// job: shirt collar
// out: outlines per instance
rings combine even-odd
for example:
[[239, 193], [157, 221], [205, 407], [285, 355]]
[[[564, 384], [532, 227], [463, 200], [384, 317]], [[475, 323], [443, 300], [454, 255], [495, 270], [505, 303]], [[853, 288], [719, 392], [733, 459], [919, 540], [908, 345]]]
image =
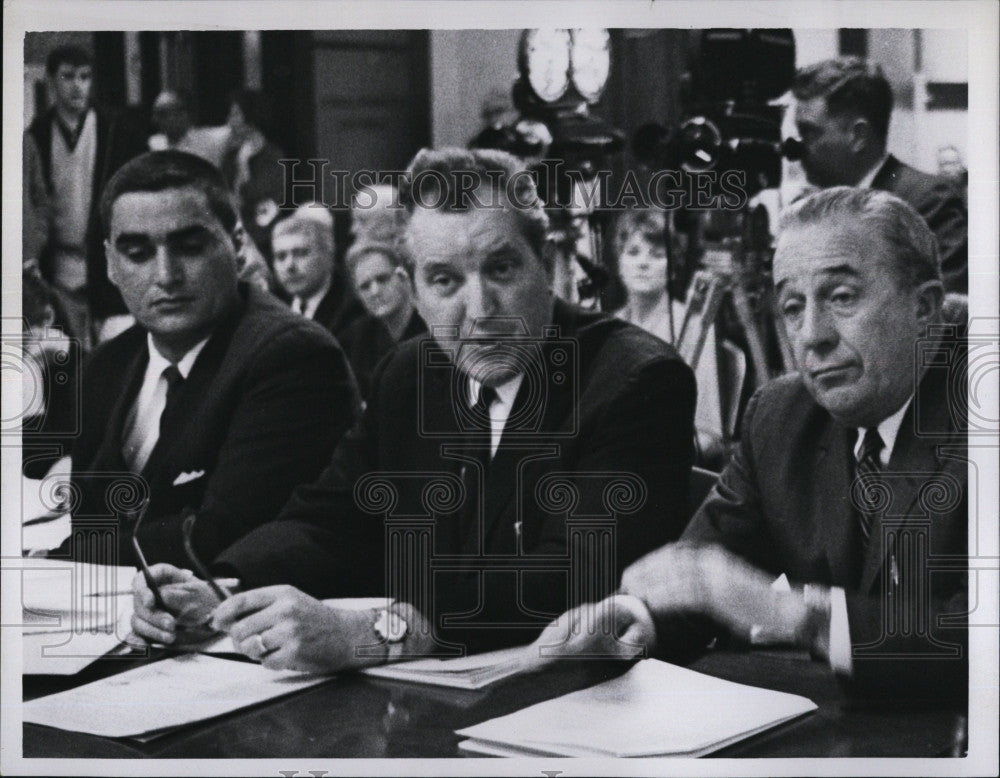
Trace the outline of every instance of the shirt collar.
[[[498, 402], [508, 407], [512, 406], [517, 394], [523, 379], [523, 374], [519, 373], [510, 380], [494, 388], [497, 394]], [[468, 382], [468, 393], [470, 405], [474, 405], [478, 400], [482, 384], [474, 378], [469, 377]]]
[[322, 300], [330, 290], [332, 283], [332, 273], [316, 292], [302, 300], [302, 315], [312, 319]]
[[[884, 445], [879, 457], [883, 466], [887, 466], [895, 444], [904, 415], [912, 402], [913, 395], [893, 414], [882, 421], [877, 428]], [[865, 428], [859, 428], [859, 433], [854, 448], [855, 459], [859, 458], [865, 432]]]
[[866, 189], [870, 188], [874, 179], [886, 162], [889, 156], [888, 152], [884, 152], [880, 158], [875, 164], [862, 178], [857, 185], [858, 188]]
[[[160, 353], [155, 346], [151, 334], [147, 332], [147, 343], [149, 355], [149, 371], [158, 376], [169, 366], [174, 364]], [[189, 350], [175, 365], [183, 378], [187, 379], [195, 361], [210, 338], [205, 338]]]

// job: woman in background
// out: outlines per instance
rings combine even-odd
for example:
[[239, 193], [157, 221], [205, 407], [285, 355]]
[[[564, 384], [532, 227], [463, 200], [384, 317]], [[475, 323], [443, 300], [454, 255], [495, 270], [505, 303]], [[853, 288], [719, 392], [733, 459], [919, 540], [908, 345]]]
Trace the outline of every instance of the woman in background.
[[427, 332], [427, 326], [414, 307], [412, 280], [402, 265], [402, 259], [393, 245], [388, 243], [361, 242], [354, 245], [347, 254], [346, 262], [355, 292], [369, 315], [356, 320], [340, 337], [341, 344], [357, 379], [362, 398], [366, 400], [375, 366], [401, 342]]
[[[667, 213], [658, 209], [636, 209], [622, 212], [616, 225], [614, 242], [619, 277], [626, 294], [626, 303], [615, 313], [618, 317], [642, 328], [668, 343], [676, 344], [684, 322], [686, 307], [683, 301], [671, 299], [668, 289]], [[723, 421], [721, 409], [714, 324], [709, 330], [695, 371], [698, 393], [695, 417], [695, 424], [700, 452], [698, 463], [703, 466], [721, 464], [723, 435]]]

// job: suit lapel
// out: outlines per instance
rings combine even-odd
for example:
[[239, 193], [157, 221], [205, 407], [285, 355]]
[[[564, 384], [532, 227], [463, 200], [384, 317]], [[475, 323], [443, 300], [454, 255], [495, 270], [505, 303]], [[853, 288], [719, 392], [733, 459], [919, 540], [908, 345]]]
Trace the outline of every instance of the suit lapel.
[[900, 163], [891, 153], [872, 180], [871, 188], [876, 190], [893, 191], [896, 174]]
[[123, 390], [118, 396], [107, 419], [107, 430], [91, 466], [95, 471], [122, 470], [127, 468], [122, 452], [125, 422], [131, 411], [143, 379], [148, 361], [148, 353], [145, 336], [139, 341], [141, 345], [128, 361], [123, 373], [127, 377]]
[[199, 354], [182, 386], [177, 401], [175, 417], [179, 422], [163, 431], [152, 451], [141, 474], [151, 483], [165, 473], [170, 476], [169, 465], [174, 454], [184, 445], [198, 436], [191, 434], [191, 429], [196, 429], [198, 420], [205, 408], [211, 405], [207, 400], [216, 377], [222, 373], [232, 337], [245, 306], [241, 304], [236, 311], [222, 323]]
[[854, 583], [857, 579], [859, 565], [857, 520], [852, 508], [851, 491], [853, 478], [851, 432], [830, 419], [820, 442], [815, 480], [821, 491], [817, 492], [818, 503], [813, 510], [813, 515], [824, 517], [824, 524], [820, 532], [825, 541], [824, 547], [832, 582], [841, 582], [845, 585]]
[[[904, 524], [921, 516], [921, 512], [913, 508], [925, 483], [944, 468], [937, 450], [945, 441], [935, 436], [923, 436], [916, 434], [916, 403], [914, 398], [901, 423], [886, 473], [891, 498], [888, 508], [878, 515], [873, 525], [861, 579], [861, 591], [866, 592], [870, 590], [885, 560], [885, 550], [883, 540], [883, 525], [886, 518]], [[949, 405], [945, 402], [935, 402], [931, 412], [920, 422], [935, 430], [948, 430], [951, 425], [947, 417]], [[925, 396], [938, 398], [934, 391], [938, 387], [930, 386], [925, 382], [921, 389]]]

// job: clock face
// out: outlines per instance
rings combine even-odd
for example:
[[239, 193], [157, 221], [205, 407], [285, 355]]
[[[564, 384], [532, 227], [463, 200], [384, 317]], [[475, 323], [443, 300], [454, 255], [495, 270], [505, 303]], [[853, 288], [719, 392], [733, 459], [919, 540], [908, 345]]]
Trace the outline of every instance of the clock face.
[[535, 94], [545, 102], [552, 102], [559, 99], [565, 93], [569, 83], [570, 49], [571, 42], [569, 30], [565, 29], [538, 29], [529, 31], [525, 43], [525, 57], [528, 81]]
[[572, 66], [572, 81], [578, 92], [589, 102], [595, 102], [600, 96], [608, 78], [610, 67], [610, 37], [607, 29], [591, 28], [572, 30], [571, 62]]

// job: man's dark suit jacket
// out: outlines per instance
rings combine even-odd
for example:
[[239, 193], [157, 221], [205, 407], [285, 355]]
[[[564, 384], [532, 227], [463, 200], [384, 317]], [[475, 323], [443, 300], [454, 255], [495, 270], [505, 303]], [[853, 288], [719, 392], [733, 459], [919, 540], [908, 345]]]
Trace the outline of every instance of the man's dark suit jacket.
[[[241, 285], [241, 305], [214, 331], [180, 388], [176, 417], [183, 420], [162, 434], [140, 475], [147, 485], [151, 500], [139, 534], [147, 560], [191, 567], [183, 550], [181, 527], [185, 507], [199, 512], [194, 547], [206, 562], [253, 528], [275, 517], [297, 484], [313, 481], [326, 465], [336, 443], [357, 418], [358, 398], [345, 358], [333, 338], [320, 327], [288, 310], [279, 300], [255, 288]], [[139, 391], [148, 360], [147, 333], [137, 325], [99, 348], [92, 356], [83, 383], [82, 432], [73, 446], [73, 480], [82, 498], [74, 514], [74, 532], [86, 534], [89, 518], [115, 514], [108, 502], [128, 501], [122, 493], [113, 498], [108, 488], [115, 475], [124, 473], [128, 484], [136, 481], [128, 472], [121, 452], [124, 424]], [[116, 550], [121, 564], [134, 564], [128, 516], [119, 521]], [[75, 556], [93, 558], [96, 553], [77, 537]]]
[[[436, 623], [439, 637], [474, 651], [530, 641], [549, 620], [565, 610], [572, 595], [590, 600], [615, 590], [622, 567], [681, 532], [686, 519], [685, 500], [693, 457], [694, 378], [691, 371], [670, 346], [632, 325], [556, 301], [553, 319], [560, 337], [536, 348], [536, 370], [525, 375], [498, 450], [487, 470], [485, 492], [480, 508], [464, 521], [459, 456], [469, 437], [461, 435], [456, 397], [466, 386], [438, 356], [434, 339], [409, 340], [379, 366], [362, 420], [340, 443], [328, 468], [315, 484], [298, 489], [278, 520], [248, 536], [221, 555], [219, 571], [237, 573], [247, 586], [289, 583], [319, 597], [398, 593], [391, 580], [407, 579], [426, 582], [427, 602], [400, 597], [417, 606]], [[386, 563], [386, 517], [393, 522], [433, 523], [433, 548], [435, 571]], [[598, 575], [575, 576], [568, 571], [568, 524], [610, 523], [614, 540], [605, 548], [610, 558]], [[480, 572], [487, 563], [505, 566], [502, 571]]]
[[[846, 593], [853, 662], [854, 691], [892, 698], [908, 692], [959, 695], [966, 690], [966, 631], [958, 626], [966, 609], [967, 467], [967, 440], [963, 422], [954, 418], [957, 405], [949, 400], [947, 370], [929, 370], [904, 417], [888, 464], [872, 494], [882, 506], [863, 554], [858, 517], [852, 508], [856, 430], [842, 427], [812, 399], [797, 375], [779, 379], [761, 389], [748, 404], [740, 447], [684, 533], [684, 540], [718, 543], [776, 577], [784, 572], [792, 585], [810, 583], [842, 587]], [[679, 625], [666, 622], [659, 629], [668, 649], [682, 642]], [[957, 657], [934, 656], [957, 646], [963, 652]], [[926, 602], [915, 601], [915, 592], [927, 586]], [[918, 614], [913, 622], [900, 622], [900, 614]], [[952, 626], [938, 623], [947, 614], [954, 614]]]
[[367, 312], [352, 290], [348, 281], [335, 272], [332, 281], [330, 289], [320, 302], [312, 319], [324, 327], [339, 341], [343, 333], [355, 322], [367, 316]]
[[[371, 388], [372, 378], [377, 367], [383, 358], [396, 348], [398, 344], [383, 323], [376, 317], [366, 314], [364, 317], [357, 319], [338, 336], [357, 381], [362, 398], [367, 398]], [[426, 333], [427, 327], [420, 315], [414, 310], [400, 338], [402, 342]]]
[[962, 196], [949, 179], [924, 173], [890, 155], [872, 181], [871, 188], [890, 192], [914, 207], [924, 219], [937, 238], [945, 287], [946, 291], [968, 294], [968, 212]]
[[[103, 234], [99, 213], [100, 196], [107, 181], [123, 164], [146, 150], [145, 138], [125, 115], [95, 108], [97, 143], [90, 214], [86, 236], [87, 294], [92, 314], [97, 318], [128, 313], [120, 294], [107, 277], [106, 257], [103, 246]], [[52, 140], [54, 108], [35, 117], [27, 131], [33, 138], [37, 146], [44, 180], [50, 194], [52, 190]], [[40, 259], [40, 269], [44, 278], [51, 283], [51, 246], [42, 252]]]

